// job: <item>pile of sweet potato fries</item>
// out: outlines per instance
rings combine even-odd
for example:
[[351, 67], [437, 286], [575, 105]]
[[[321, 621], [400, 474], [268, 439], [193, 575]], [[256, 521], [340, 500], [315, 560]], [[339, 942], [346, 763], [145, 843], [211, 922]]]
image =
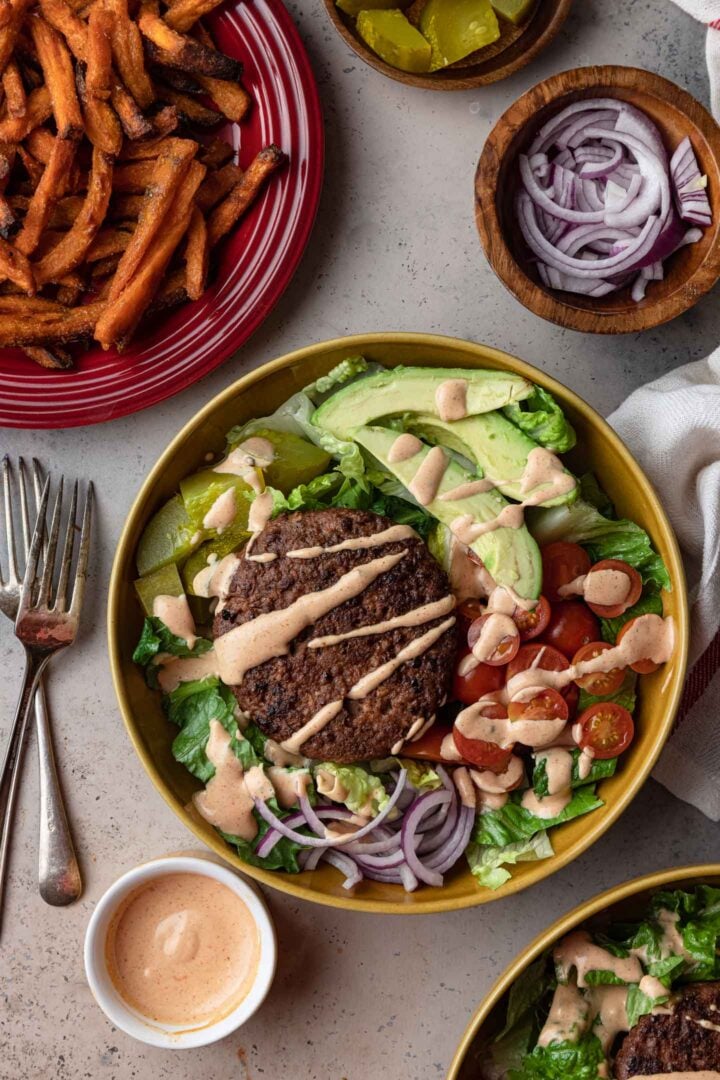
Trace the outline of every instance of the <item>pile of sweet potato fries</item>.
[[44, 367], [69, 367], [73, 362], [64, 345], [93, 338], [105, 348], [126, 346], [144, 315], [201, 295], [205, 287], [211, 249], [236, 225], [266, 181], [286, 160], [274, 144], [260, 151], [244, 173], [233, 161], [233, 148], [208, 132], [221, 121], [241, 122], [251, 102], [240, 82], [242, 64], [217, 50], [208, 32], [197, 22], [221, 0], [171, 0], [164, 12], [151, 0], [49, 0], [0, 0], [0, 347], [18, 346]]

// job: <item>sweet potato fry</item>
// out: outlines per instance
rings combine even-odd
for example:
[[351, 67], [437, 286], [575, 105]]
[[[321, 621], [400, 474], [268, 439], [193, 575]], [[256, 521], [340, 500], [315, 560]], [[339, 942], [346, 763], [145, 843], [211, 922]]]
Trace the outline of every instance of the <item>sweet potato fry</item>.
[[205, 214], [215, 206], [242, 180], [243, 172], [238, 166], [232, 163], [228, 163], [221, 168], [207, 175], [196, 197], [196, 204]]
[[95, 328], [95, 337], [105, 349], [113, 345], [122, 348], [129, 339], [156, 292], [166, 267], [188, 228], [192, 212], [194, 195], [205, 174], [206, 168], [193, 160], [166, 216], [166, 228], [162, 229], [151, 249], [146, 252], [129, 283], [114, 302], [108, 303]]
[[53, 207], [65, 193], [66, 182], [77, 148], [75, 141], [57, 137], [54, 141], [53, 150], [29, 205], [20, 231], [15, 241], [16, 248], [28, 257], [36, 248], [50, 217]]
[[12, 18], [13, 8], [9, 0], [0, 0], [0, 30], [1, 30], [8, 26]]
[[22, 117], [12, 118], [8, 117], [0, 121], [0, 142], [7, 143], [18, 143], [32, 131], [43, 123], [52, 115], [52, 108], [49, 88], [43, 85], [31, 92], [28, 98], [26, 114]]
[[144, 205], [139, 215], [137, 227], [120, 263], [109, 293], [109, 300], [114, 301], [128, 284], [149, 248], [154, 242], [160, 229], [168, 226], [167, 216], [170, 208], [174, 203], [199, 145], [191, 140], [169, 139], [168, 145], [153, 162], [145, 163], [151, 165], [151, 175], [145, 191]]
[[141, 34], [137, 26], [129, 17], [127, 0], [107, 0], [108, 8], [112, 15], [112, 25], [111, 36], [112, 54], [122, 81], [141, 109], [147, 109], [155, 97], [153, 87], [145, 68]]
[[218, 169], [232, 160], [234, 156], [234, 150], [231, 144], [220, 138], [212, 136], [205, 145], [201, 146], [197, 155], [197, 159], [208, 166], [208, 169]]
[[58, 281], [79, 266], [99, 229], [105, 217], [112, 189], [113, 167], [113, 159], [97, 148], [93, 152], [93, 161], [88, 192], [82, 209], [64, 240], [36, 265], [35, 274], [38, 283], [43, 284], [50, 281]]
[[112, 66], [112, 32], [113, 22], [112, 15], [101, 1], [92, 5], [88, 20], [88, 34], [86, 83], [87, 93], [94, 98], [107, 101], [110, 97], [113, 83]]
[[7, 65], [2, 77], [2, 85], [5, 96], [5, 105], [7, 113], [10, 117], [24, 117], [27, 111], [27, 98], [19, 67], [16, 61], [10, 60]]
[[185, 287], [185, 269], [177, 269], [169, 274], [159, 288], [147, 312], [149, 314], [168, 309], [182, 303], [186, 302], [188, 298]]
[[113, 192], [140, 194], [144, 193], [151, 180], [154, 169], [154, 159], [147, 159], [121, 165], [116, 168], [113, 183]]
[[166, 105], [160, 109], [151, 119], [152, 129], [152, 137], [159, 138], [168, 135], [175, 131], [179, 124], [179, 117], [176, 109], [174, 105]]
[[5, 21], [0, 32], [0, 72], [4, 72], [6, 66], [10, 60], [26, 13], [33, 0], [10, 0], [10, 12], [5, 14]]
[[65, 0], [40, 0], [40, 8], [45, 21], [64, 37], [70, 50], [75, 58], [86, 63], [88, 54], [88, 29], [84, 21], [80, 19], [70, 6]]
[[66, 230], [72, 227], [84, 204], [84, 197], [77, 195], [65, 196], [54, 207], [48, 222], [48, 228], [55, 229]]
[[156, 86], [157, 96], [160, 100], [176, 106], [177, 111], [187, 124], [193, 125], [204, 128], [214, 127], [223, 120], [222, 114], [206, 107], [189, 95], [181, 93], [159, 82]]
[[19, 157], [31, 183], [35, 189], [40, 182], [43, 174], [44, 166], [31, 154], [27, 151], [23, 145], [20, 145], [17, 152]]
[[152, 124], [145, 118], [132, 96], [118, 80], [116, 80], [111, 91], [111, 101], [126, 136], [130, 140], [140, 139], [151, 134], [153, 130]]
[[90, 265], [90, 274], [94, 290], [98, 280], [102, 278], [104, 285], [107, 278], [107, 287], [104, 291], [102, 299], [106, 298], [111, 283], [111, 279], [114, 274], [122, 254], [121, 251], [113, 254], [97, 260]]
[[34, 296], [36, 289], [36, 283], [32, 268], [26, 256], [21, 252], [12, 247], [7, 241], [0, 239], [0, 279], [6, 279], [15, 284], [29, 296]]
[[22, 350], [28, 357], [44, 368], [51, 369], [66, 370], [71, 368], [75, 365], [72, 356], [65, 350], [60, 347], [56, 346], [51, 350], [47, 348], [38, 346], [27, 346]]
[[251, 103], [250, 95], [237, 83], [223, 80], [203, 75], [196, 75], [197, 80], [202, 89], [208, 94], [214, 103], [226, 118], [234, 122], [239, 122], [244, 118], [250, 107]]
[[62, 139], [80, 138], [83, 133], [83, 122], [75, 86], [73, 66], [69, 51], [61, 35], [39, 16], [35, 15], [30, 20], [33, 39], [49, 91], [58, 134]]
[[157, 50], [151, 43], [145, 40], [144, 44], [147, 59], [151, 66], [152, 74], [174, 90], [180, 93], [198, 96], [203, 92], [196, 78], [176, 69], [162, 65], [159, 61], [155, 61], [154, 56], [161, 56], [161, 50]]
[[74, 307], [79, 301], [85, 290], [85, 283], [82, 277], [77, 274], [70, 274], [61, 279], [57, 293], [57, 300], [62, 305], [68, 307]]
[[171, 5], [164, 17], [167, 24], [174, 29], [181, 32], [187, 32], [198, 20], [218, 6], [221, 0], [179, 0]]
[[7, 239], [12, 235], [15, 229], [16, 223], [14, 215], [7, 200], [4, 196], [0, 195], [0, 237]]
[[0, 314], [31, 314], [36, 312], [49, 313], [61, 313], [64, 307], [55, 301], [39, 297], [31, 297], [16, 295], [1, 295], [0, 300]]
[[90, 264], [104, 260], [111, 256], [120, 255], [126, 250], [132, 238], [132, 232], [117, 228], [106, 228], [99, 232], [88, 249], [84, 260]]
[[231, 229], [247, 210], [257, 196], [270, 175], [284, 165], [287, 159], [285, 154], [275, 145], [270, 145], [259, 152], [237, 185], [230, 192], [227, 196], [213, 211], [208, 222], [209, 242], [212, 247]]
[[39, 161], [46, 165], [49, 161], [55, 145], [55, 138], [49, 129], [43, 127], [39, 127], [29, 133], [25, 140], [26, 147], [31, 154]]
[[185, 252], [185, 263], [186, 269], [185, 286], [188, 297], [192, 300], [198, 300], [205, 289], [207, 278], [209, 262], [209, 249], [207, 225], [204, 217], [200, 210], [195, 206], [192, 213], [188, 230]]
[[114, 195], [111, 201], [107, 216], [109, 221], [120, 221], [133, 220], [137, 218], [143, 205], [143, 196], [132, 194], [130, 195]]
[[118, 157], [118, 161], [123, 162], [146, 160], [156, 158], [164, 148], [170, 144], [171, 140], [165, 136], [155, 139], [146, 139], [141, 141], [125, 142]]
[[153, 59], [165, 65], [193, 75], [200, 74], [226, 80], [238, 80], [242, 74], [242, 64], [220, 52], [172, 28], [151, 8], [146, 4], [141, 7], [138, 19], [138, 25], [143, 36], [159, 50], [159, 54], [153, 51]]
[[87, 305], [64, 310], [59, 313], [0, 314], [0, 347], [20, 347], [41, 345], [48, 346], [68, 343], [91, 335], [104, 306], [100, 301]]
[[108, 154], [117, 155], [121, 148], [123, 140], [123, 131], [117, 116], [112, 107], [107, 101], [92, 96], [87, 92], [86, 75], [79, 65], [76, 74], [76, 82], [83, 112], [84, 121], [87, 135], [91, 143]]

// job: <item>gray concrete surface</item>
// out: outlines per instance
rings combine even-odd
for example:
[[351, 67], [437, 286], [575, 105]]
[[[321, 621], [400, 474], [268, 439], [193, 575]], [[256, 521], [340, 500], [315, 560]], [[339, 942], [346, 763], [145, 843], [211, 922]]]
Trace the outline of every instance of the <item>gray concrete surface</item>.
[[[81, 946], [86, 922], [99, 895], [121, 872], [144, 858], [189, 847], [190, 838], [151, 786], [124, 733], [111, 686], [105, 647], [104, 599], [116, 538], [138, 486], [161, 450], [197, 408], [241, 373], [297, 346], [348, 332], [389, 329], [437, 331], [495, 344], [549, 370], [607, 413], [635, 386], [711, 349], [720, 337], [716, 293], [666, 328], [622, 340], [583, 336], [542, 323], [507, 294], [483, 261], [472, 218], [472, 176], [482, 144], [495, 118], [524, 90], [551, 72], [590, 62], [625, 62], [659, 71], [707, 101], [702, 29], [667, 0], [577, 0], [567, 26], [547, 52], [515, 77], [482, 91], [451, 95], [405, 89], [365, 67], [338, 39], [319, 0], [290, 3], [315, 65], [327, 120], [327, 178], [319, 219], [297, 277], [267, 323], [243, 351], [203, 382], [153, 410], [101, 427], [38, 434], [3, 431], [1, 451], [38, 455], [48, 465], [95, 478], [100, 511], [94, 580], [81, 643], [50, 678], [58, 751], [86, 879], [86, 895], [73, 909], [55, 910], [43, 905], [35, 890], [37, 796], [34, 753], [29, 754], [16, 830], [5, 928], [0, 947], [0, 1080], [196, 1080], [421, 1080], [444, 1076], [458, 1039], [477, 1002], [516, 952], [551, 920], [601, 889], [641, 872], [718, 856], [717, 828], [651, 781], [612, 831], [578, 862], [536, 889], [509, 901], [455, 915], [400, 920], [341, 913], [268, 895], [280, 932], [280, 967], [274, 990], [262, 1011], [242, 1031], [214, 1047], [175, 1054], [143, 1048], [112, 1028], [97, 1008], [84, 981]], [[0, 629], [0, 740], [7, 734], [19, 674], [20, 652], [5, 624]]]

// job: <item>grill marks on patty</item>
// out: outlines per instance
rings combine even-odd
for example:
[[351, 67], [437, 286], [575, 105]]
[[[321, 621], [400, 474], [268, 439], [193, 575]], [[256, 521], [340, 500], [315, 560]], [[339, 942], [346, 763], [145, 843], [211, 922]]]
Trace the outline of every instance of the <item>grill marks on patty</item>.
[[632, 1077], [684, 1071], [692, 1072], [720, 1070], [720, 1031], [701, 1022], [720, 1028], [720, 982], [694, 984], [684, 989], [671, 1014], [648, 1015], [643, 1017], [625, 1038], [615, 1060], [614, 1074], [617, 1080], [628, 1080]]
[[[327, 588], [355, 566], [389, 554], [405, 551], [404, 557], [356, 597], [340, 605], [298, 635], [286, 656], [274, 658], [248, 671], [241, 685], [232, 688], [241, 708], [251, 714], [265, 734], [281, 742], [305, 725], [323, 706], [342, 697], [362, 677], [395, 657], [404, 646], [444, 620], [445, 616], [414, 627], [397, 628], [378, 635], [354, 638], [318, 649], [307, 649], [307, 641], [314, 637], [346, 633], [358, 627], [382, 622], [450, 594], [449, 581], [420, 538], [412, 537], [371, 548], [327, 553], [308, 559], [279, 558], [267, 563], [241, 560], [214, 620], [216, 638], [263, 613], [287, 607], [305, 594]], [[418, 717], [430, 719], [447, 697], [455, 662], [456, 638], [454, 626], [420, 657], [406, 663], [364, 699], [344, 702], [342, 711], [323, 730], [304, 744], [302, 753], [313, 758], [347, 762], [386, 756]], [[393, 522], [367, 511], [333, 509], [283, 515], [270, 522], [254, 543], [253, 553], [273, 552], [279, 556], [300, 548], [333, 545], [349, 538], [367, 536], [389, 529]]]

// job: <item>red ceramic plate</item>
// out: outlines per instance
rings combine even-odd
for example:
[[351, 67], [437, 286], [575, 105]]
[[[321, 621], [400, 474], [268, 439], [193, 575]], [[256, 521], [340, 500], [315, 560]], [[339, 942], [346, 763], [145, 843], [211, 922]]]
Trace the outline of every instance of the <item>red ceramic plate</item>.
[[141, 329], [137, 341], [121, 355], [95, 347], [82, 354], [75, 369], [68, 372], [42, 370], [16, 350], [0, 350], [0, 426], [27, 428], [63, 428], [107, 421], [146, 408], [186, 388], [224, 361], [256, 330], [286, 288], [304, 250], [315, 216], [322, 182], [324, 155], [322, 116], [311, 65], [294, 25], [281, 0], [232, 0], [207, 18], [220, 49], [244, 62], [244, 84], [255, 100], [251, 116], [241, 125], [229, 125], [217, 132], [238, 147], [240, 165], [246, 165], [263, 146], [274, 142], [289, 154], [290, 166], [269, 183], [263, 194], [222, 249], [208, 289], [199, 301], [187, 304]]

